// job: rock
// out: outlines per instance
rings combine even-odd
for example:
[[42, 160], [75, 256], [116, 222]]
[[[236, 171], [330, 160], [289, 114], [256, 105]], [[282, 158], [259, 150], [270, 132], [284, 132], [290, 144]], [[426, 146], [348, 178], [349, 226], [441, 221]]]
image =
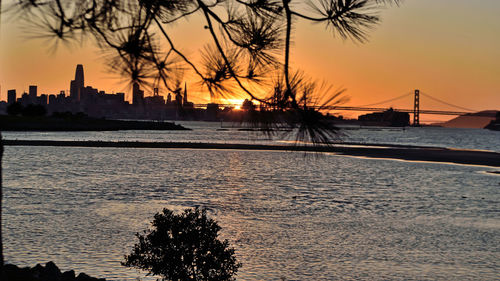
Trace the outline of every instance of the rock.
[[31, 269], [32, 275], [35, 278], [39, 278], [43, 275], [44, 267], [42, 265], [38, 264], [36, 266]]
[[62, 272], [61, 281], [71, 281], [75, 280], [75, 271], [73, 270], [69, 270], [71, 271], [67, 271], [63, 273]]
[[76, 281], [91, 281], [94, 279], [92, 278], [88, 275], [84, 273], [81, 273], [76, 277]]
[[23, 269], [16, 266], [17, 265], [6, 264], [3, 269], [4, 269], [3, 275], [0, 276], [2, 281], [5, 280], [24, 280], [28, 281], [33, 279], [31, 272], [25, 268]]
[[15, 272], [19, 270], [19, 268], [15, 265], [10, 264], [6, 264], [5, 266], [4, 264], [4, 272], [10, 273], [11, 272]]
[[58, 280], [61, 278], [62, 274], [58, 267], [56, 266], [54, 262], [50, 261], [48, 263], [47, 261], [45, 268], [43, 272], [43, 277], [47, 277], [51, 279], [49, 280]]
[[33, 276], [32, 270], [29, 268], [20, 268], [14, 265], [8, 264], [4, 266], [4, 271], [2, 275], [0, 276], [0, 280], [5, 281], [38, 281]]
[[27, 267], [25, 268], [20, 268], [15, 265], [8, 264], [4, 266], [4, 272], [0, 276], [0, 281], [106, 281], [103, 278], [99, 279], [91, 277], [84, 273], [80, 273], [75, 279], [75, 271], [71, 270], [61, 273], [60, 269], [51, 261], [45, 265], [45, 267], [39, 264], [32, 268]]
[[80, 273], [76, 278], [75, 280], [78, 281], [105, 281], [105, 279], [103, 278], [100, 279], [91, 277], [88, 275], [84, 273]]

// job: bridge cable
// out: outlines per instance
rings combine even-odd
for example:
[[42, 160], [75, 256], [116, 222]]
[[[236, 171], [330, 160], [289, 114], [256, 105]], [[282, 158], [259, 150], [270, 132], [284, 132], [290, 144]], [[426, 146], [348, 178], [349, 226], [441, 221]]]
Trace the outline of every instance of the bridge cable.
[[393, 98], [379, 102], [365, 105], [357, 106], [358, 107], [368, 107], [381, 104], [386, 103], [400, 99], [409, 96], [407, 95], [412, 95], [412, 93], [406, 93], [406, 94]]
[[477, 110], [472, 109], [459, 106], [452, 104], [436, 98], [422, 92], [420, 93], [426, 97], [446, 105], [460, 109], [472, 112], [477, 112]]

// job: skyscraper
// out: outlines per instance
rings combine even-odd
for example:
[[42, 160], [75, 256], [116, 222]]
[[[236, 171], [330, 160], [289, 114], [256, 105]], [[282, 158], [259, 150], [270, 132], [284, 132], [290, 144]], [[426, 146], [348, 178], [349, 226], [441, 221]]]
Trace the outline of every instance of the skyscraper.
[[12, 90], [8, 90], [8, 104], [12, 104], [12, 103], [16, 102], [16, 90], [14, 89], [10, 89]]
[[171, 105], [172, 101], [171, 93], [168, 93], [167, 100], [167, 105]]
[[70, 86], [70, 96], [73, 100], [74, 101], [80, 101], [82, 92], [84, 87], [84, 76], [83, 65], [79, 64], [78, 64], [76, 68], [75, 75], [75, 79], [71, 81]]
[[185, 83], [184, 95], [183, 99], [184, 97], [183, 101], [183, 105], [186, 106], [188, 102], [187, 95], [187, 84]]
[[30, 85], [29, 88], [29, 98], [32, 104], [36, 103], [37, 95], [37, 86], [35, 85]]
[[140, 89], [140, 87], [138, 83], [136, 81], [133, 85], [133, 105], [141, 105], [143, 104], [144, 96], [144, 91]]
[[77, 99], [78, 93], [77, 93], [75, 80], [71, 80], [70, 85], [70, 97], [73, 101], [77, 101]]

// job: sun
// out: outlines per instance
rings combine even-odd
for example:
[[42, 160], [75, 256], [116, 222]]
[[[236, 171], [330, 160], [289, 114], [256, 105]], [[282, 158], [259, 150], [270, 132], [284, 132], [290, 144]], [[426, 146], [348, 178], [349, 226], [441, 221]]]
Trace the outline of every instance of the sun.
[[234, 106], [236, 110], [237, 109], [241, 109], [241, 105], [242, 105], [245, 99], [226, 99], [225, 102], [226, 103]]

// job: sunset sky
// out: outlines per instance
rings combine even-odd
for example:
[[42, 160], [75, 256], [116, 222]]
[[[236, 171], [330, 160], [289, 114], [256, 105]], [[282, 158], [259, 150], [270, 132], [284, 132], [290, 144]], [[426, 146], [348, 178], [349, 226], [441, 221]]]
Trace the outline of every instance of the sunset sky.
[[[418, 88], [424, 93], [456, 105], [476, 110], [500, 109], [500, 0], [405, 0], [400, 7], [390, 7], [382, 11], [382, 22], [370, 34], [369, 41], [363, 44], [346, 41], [334, 36], [321, 25], [311, 24], [301, 21], [296, 21], [292, 57], [293, 65], [318, 79], [327, 81], [335, 86], [348, 89], [346, 94], [351, 100], [344, 105], [360, 106], [374, 103], [409, 93]], [[7, 89], [16, 89], [19, 97], [31, 85], [38, 85], [39, 93], [53, 94], [69, 88], [69, 82], [73, 79], [76, 64], [83, 64], [85, 71], [85, 83], [106, 92], [131, 92], [126, 81], [109, 72], [98, 49], [94, 48], [91, 42], [83, 43], [77, 42], [70, 45], [60, 44], [56, 50], [50, 47], [52, 43], [39, 39], [29, 39], [29, 30], [22, 27], [22, 22], [3, 14], [0, 29], [0, 72], [1, 100], [6, 100]], [[208, 37], [202, 23], [195, 19], [174, 26], [174, 38], [188, 55], [196, 57]], [[459, 110], [436, 102], [422, 96], [420, 109]], [[202, 103], [209, 102], [208, 94], [194, 92], [194, 81], [187, 81], [192, 101]], [[413, 108], [412, 96], [384, 105], [400, 108]], [[421, 116], [422, 121], [443, 120], [443, 116]], [[345, 116], [355, 117], [355, 112], [345, 112]], [[3, 0], [3, 8], [11, 2]]]

